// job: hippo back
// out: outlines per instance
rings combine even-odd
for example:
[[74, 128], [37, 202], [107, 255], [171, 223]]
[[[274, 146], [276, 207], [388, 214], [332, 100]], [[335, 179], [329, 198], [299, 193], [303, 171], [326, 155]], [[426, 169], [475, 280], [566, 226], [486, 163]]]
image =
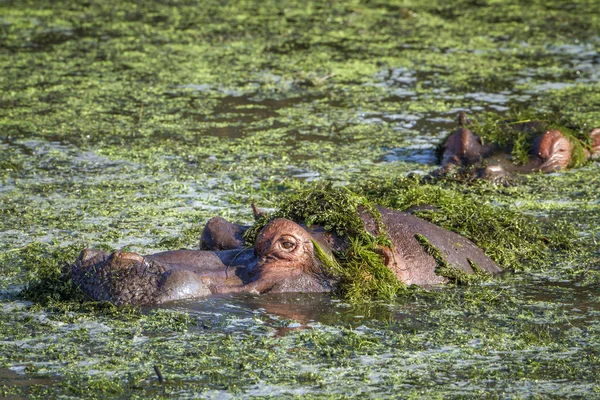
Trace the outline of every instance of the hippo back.
[[[400, 280], [406, 284], [426, 285], [444, 283], [448, 281], [446, 277], [438, 276], [435, 272], [437, 264], [433, 256], [429, 254], [414, 235], [421, 235], [427, 239], [429, 243], [440, 251], [450, 266], [470, 274], [475, 273], [470, 263], [475, 264], [482, 270], [490, 274], [495, 274], [502, 271], [499, 266], [471, 241], [456, 233], [447, 230], [410, 214], [405, 213], [380, 207], [380, 211], [389, 236], [393, 244], [392, 255], [388, 261], [388, 265]], [[363, 214], [366, 228], [373, 233], [377, 233], [377, 227], [375, 221]]]

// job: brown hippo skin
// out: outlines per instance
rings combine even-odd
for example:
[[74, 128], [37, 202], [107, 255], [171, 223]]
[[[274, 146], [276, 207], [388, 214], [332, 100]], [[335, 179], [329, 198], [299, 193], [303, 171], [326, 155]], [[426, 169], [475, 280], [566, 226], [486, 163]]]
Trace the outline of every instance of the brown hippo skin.
[[[133, 253], [119, 252], [108, 254], [99, 250], [85, 249], [72, 267], [72, 279], [91, 299], [108, 301], [118, 304], [152, 305], [180, 299], [200, 297], [223, 293], [237, 293], [320, 292], [333, 290], [336, 283], [323, 269], [314, 252], [313, 239], [328, 251], [329, 244], [339, 249], [346, 240], [325, 233], [317, 227], [310, 231], [287, 219], [277, 219], [268, 223], [258, 235], [254, 249], [235, 248], [226, 250], [175, 250], [144, 256]], [[415, 238], [415, 234], [423, 235], [444, 254], [449, 264], [468, 273], [473, 273], [469, 259], [490, 274], [500, 273], [501, 269], [468, 239], [409, 214], [383, 208], [379, 208], [393, 247], [383, 251], [385, 262], [402, 282], [407, 284], [426, 285], [445, 283], [447, 279], [435, 274], [436, 262]], [[367, 214], [362, 214], [366, 229], [374, 233], [378, 230], [377, 223]]]
[[242, 248], [244, 244], [243, 233], [250, 227], [232, 223], [221, 217], [212, 217], [207, 223], [200, 238], [200, 250], [224, 250]]
[[[502, 272], [498, 265], [485, 255], [483, 251], [472, 242], [459, 234], [452, 232], [412, 215], [380, 207], [381, 216], [393, 245], [391, 249], [391, 257], [386, 255], [386, 264], [403, 283], [423, 286], [434, 284], [447, 283], [447, 278], [436, 275], [435, 270], [437, 265], [435, 259], [427, 253], [415, 237], [416, 233], [422, 235], [428, 239], [430, 243], [443, 253], [447, 262], [452, 266], [470, 274], [475, 272], [470, 264], [469, 259], [484, 271], [492, 275]], [[368, 230], [375, 234], [375, 223], [365, 215], [362, 216]]]
[[600, 157], [600, 128], [595, 128], [590, 132], [591, 144], [591, 152], [588, 156], [592, 159], [599, 159]]

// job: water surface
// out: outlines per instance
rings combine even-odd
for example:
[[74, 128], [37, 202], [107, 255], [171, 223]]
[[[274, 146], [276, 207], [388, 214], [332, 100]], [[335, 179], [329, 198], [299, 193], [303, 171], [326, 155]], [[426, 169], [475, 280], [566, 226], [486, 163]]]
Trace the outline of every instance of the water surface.
[[[72, 262], [81, 248], [92, 246], [150, 253], [171, 248], [196, 248], [202, 224], [216, 214], [244, 224], [252, 221], [250, 202], [272, 210], [280, 196], [317, 179], [345, 185], [376, 177], [396, 177], [433, 170], [434, 149], [453, 128], [458, 111], [504, 113], [516, 107], [545, 111], [557, 109], [590, 127], [600, 125], [600, 16], [594, 1], [472, 2], [413, 1], [359, 2], [131, 2], [1, 2], [0, 7], [0, 277], [0, 394], [14, 398], [82, 397], [211, 398], [280, 396], [349, 397], [598, 397], [600, 367], [600, 249], [598, 245], [600, 166], [594, 162], [576, 171], [524, 178], [519, 186], [504, 188], [482, 184], [463, 188], [499, 207], [510, 207], [545, 218], [568, 218], [582, 235], [577, 256], [556, 255], [549, 266], [530, 265], [531, 272], [510, 274], [487, 284], [420, 294], [388, 304], [352, 305], [326, 295], [228, 296], [188, 301], [141, 311], [69, 308], [62, 302], [41, 306], [18, 300], [18, 293], [43, 265]], [[158, 366], [166, 380], [160, 384], [153, 366]]]

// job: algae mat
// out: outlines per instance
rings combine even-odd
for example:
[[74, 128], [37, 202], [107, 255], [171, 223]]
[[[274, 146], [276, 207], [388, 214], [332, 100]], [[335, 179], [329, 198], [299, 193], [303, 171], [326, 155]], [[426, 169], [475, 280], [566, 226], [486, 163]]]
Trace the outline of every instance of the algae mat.
[[513, 108], [560, 112], [589, 127], [600, 125], [600, 12], [596, 1], [458, 1], [204, 2], [175, 0], [148, 2], [74, 1], [4, 1], [0, 3], [0, 365], [0, 394], [14, 398], [81, 397], [102, 398], [223, 397], [600, 397], [600, 343], [599, 166], [596, 162], [566, 173], [526, 177], [519, 186], [505, 188], [479, 184], [457, 189], [480, 197], [495, 207], [509, 207], [549, 220], [569, 219], [579, 232], [578, 253], [554, 255], [551, 263], [480, 285], [459, 287], [365, 307], [322, 296], [228, 297], [178, 304], [166, 309], [134, 310], [68, 303], [60, 299], [37, 306], [19, 299], [20, 289], [41, 270], [72, 261], [82, 247], [124, 248], [144, 253], [183, 246], [194, 248], [202, 223], [214, 214], [249, 223], [251, 200], [270, 210], [282, 195], [306, 186], [309, 181], [331, 180], [337, 185], [357, 184], [371, 178], [390, 178], [431, 171], [436, 144], [452, 129], [457, 111], [508, 113]]

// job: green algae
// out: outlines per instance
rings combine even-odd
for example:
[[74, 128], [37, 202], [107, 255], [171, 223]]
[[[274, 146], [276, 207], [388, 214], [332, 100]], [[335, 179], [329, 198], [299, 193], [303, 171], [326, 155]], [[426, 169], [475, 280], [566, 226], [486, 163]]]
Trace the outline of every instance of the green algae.
[[[0, 230], [1, 364], [22, 376], [51, 377], [56, 383], [22, 387], [0, 377], [0, 395], [27, 397], [149, 398], [241, 396], [252, 397], [413, 397], [593, 397], [598, 395], [598, 311], [597, 280], [600, 215], [597, 200], [600, 175], [597, 163], [551, 176], [526, 176], [514, 187], [496, 187], [482, 183], [456, 189], [492, 206], [524, 212], [549, 221], [569, 219], [580, 233], [576, 253], [553, 252], [542, 266], [533, 261], [523, 267], [528, 271], [478, 285], [460, 286], [428, 297], [427, 292], [400, 299], [383, 319], [366, 306], [352, 314], [349, 308], [330, 306], [341, 315], [363, 315], [351, 329], [334, 317], [308, 331], [283, 334], [278, 329], [295, 323], [272, 319], [272, 312], [243, 320], [230, 317], [231, 308], [216, 309], [225, 316], [210, 321], [206, 315], [177, 310], [156, 329], [145, 332], [153, 317], [137, 313], [128, 318], [85, 309], [66, 311], [57, 306], [15, 306], [15, 293], [34, 276], [35, 259], [51, 255], [70, 263], [77, 251], [68, 244], [83, 242], [82, 247], [126, 248], [144, 253], [179, 247], [196, 248], [198, 227], [214, 214], [249, 224], [251, 199], [266, 208], [274, 208], [284, 193], [302, 189], [304, 179], [332, 180], [345, 186], [375, 177], [393, 179], [412, 171], [428, 173], [432, 167], [408, 161], [381, 161], [391, 150], [424, 144], [434, 147], [451, 128], [457, 109], [477, 116], [486, 109], [502, 115], [513, 106], [540, 111], [557, 109], [590, 128], [600, 125], [600, 90], [595, 69], [600, 25], [595, 1], [493, 1], [411, 2], [220, 2], [12, 1], [0, 3]], [[159, 364], [166, 382], [158, 383], [152, 366]]]
[[469, 259], [469, 263], [475, 272], [473, 274], [469, 274], [457, 268], [450, 265], [446, 260], [442, 252], [433, 245], [430, 242], [425, 236], [418, 234], [414, 238], [422, 245], [426, 252], [434, 258], [437, 265], [435, 272], [438, 275], [448, 278], [451, 283], [464, 284], [478, 283], [489, 279], [490, 275], [485, 272], [473, 262]]
[[407, 288], [393, 273], [385, 264], [384, 259], [378, 250], [381, 244], [374, 244], [375, 240], [371, 240], [365, 243], [363, 238], [352, 237], [349, 241], [349, 248], [342, 252], [336, 252], [335, 256], [328, 255], [317, 242], [313, 241], [313, 245], [315, 249], [315, 255], [321, 263], [326, 273], [331, 276], [336, 283], [336, 294], [342, 297], [353, 304], [364, 302], [371, 302], [375, 300], [390, 300], [408, 292]]
[[50, 249], [46, 246], [35, 244], [14, 254], [13, 257], [17, 258], [18, 262], [25, 266], [34, 266], [27, 272], [30, 274], [27, 285], [20, 294], [22, 298], [33, 301], [42, 305], [47, 305], [51, 303], [58, 303], [66, 301], [79, 302], [85, 300], [85, 295], [72, 281], [70, 275], [70, 265], [77, 256], [77, 252], [81, 250], [81, 244], [72, 245], [68, 248]]
[[[248, 245], [252, 246], [259, 231], [271, 220], [278, 218], [286, 218], [309, 227], [319, 224], [327, 231], [342, 237], [346, 237], [348, 249], [334, 251], [332, 260], [320, 246], [315, 246], [317, 256], [323, 263], [327, 273], [332, 274], [338, 281], [338, 293], [352, 301], [364, 301], [370, 298], [389, 299], [406, 292], [406, 287], [402, 285], [385, 265], [379, 247], [391, 245], [376, 205], [380, 205], [403, 211], [411, 211], [418, 216], [469, 238], [482, 248], [487, 255], [508, 271], [525, 271], [534, 265], [539, 268], [550, 262], [550, 257], [555, 256], [557, 251], [569, 252], [576, 245], [573, 227], [564, 221], [543, 224], [531, 217], [509, 209], [492, 207], [471, 196], [465, 195], [457, 191], [423, 183], [414, 179], [396, 179], [388, 181], [377, 180], [358, 184], [356, 193], [345, 187], [317, 184], [293, 194], [280, 202], [278, 210], [259, 219], [244, 235]], [[449, 266], [437, 250], [423, 237], [416, 238], [436, 260], [441, 275], [460, 283], [481, 281], [485, 275], [476, 265], [472, 264], [476, 273], [470, 276]], [[372, 215], [377, 222], [379, 233], [375, 236], [366, 231], [360, 212], [366, 212]]]
[[[308, 227], [317, 225], [347, 241], [347, 249], [336, 249], [332, 257], [313, 240], [316, 255], [322, 263], [326, 273], [336, 279], [338, 294], [352, 301], [367, 301], [374, 298], [390, 299], [405, 291], [405, 287], [385, 265], [379, 248], [390, 245], [380, 214], [373, 203], [343, 187], [334, 187], [330, 184], [317, 184], [293, 194], [280, 202], [278, 210], [259, 219], [244, 235], [248, 245], [253, 246], [257, 234], [270, 221], [277, 218], [285, 218]], [[366, 231], [360, 212], [370, 214], [378, 224], [378, 233], [374, 235]]]
[[[165, 392], [155, 396], [170, 396], [183, 389], [199, 391], [214, 390], [253, 390], [260, 381], [287, 388], [284, 392], [300, 387], [316, 396], [322, 388], [318, 383], [323, 382], [331, 387], [341, 374], [346, 386], [340, 393], [350, 395], [377, 388], [382, 396], [394, 396], [401, 385], [407, 393], [435, 393], [440, 383], [457, 377], [471, 383], [470, 390], [491, 390], [495, 385], [527, 392], [526, 386], [534, 382], [534, 392], [543, 394], [552, 389], [537, 385], [559, 379], [570, 379], [576, 393], [584, 393], [587, 387], [575, 385], [593, 378], [599, 366], [594, 347], [597, 343], [593, 324], [587, 323], [589, 332], [567, 324], [564, 319], [564, 310], [572, 319], [577, 313], [564, 308], [541, 309], [512, 290], [499, 294], [494, 288], [496, 301], [469, 302], [469, 298], [485, 289], [475, 286], [469, 286], [476, 293], [455, 293], [453, 298], [422, 299], [422, 309], [401, 320], [383, 322], [371, 321], [359, 328], [326, 328], [291, 333], [283, 337], [263, 336], [258, 329], [265, 329], [264, 325], [255, 322], [233, 334], [225, 334], [215, 327], [196, 333], [192, 331], [179, 338], [175, 336], [166, 341], [157, 336], [130, 348], [129, 344], [139, 325], [133, 321], [126, 326], [114, 327], [106, 342], [96, 340], [96, 357], [105, 358], [104, 349], [109, 350], [109, 354], [127, 350], [128, 358], [108, 367], [112, 372], [135, 360], [139, 362], [134, 371], [107, 379], [113, 384], [102, 387], [107, 378], [92, 376], [82, 379], [70, 374], [63, 377], [63, 385], [58, 390], [77, 395], [84, 395], [86, 384], [108, 392], [116, 391], [150, 397], [158, 385], [151, 366], [158, 364], [165, 378]], [[297, 363], [311, 363], [314, 380], [308, 378]], [[377, 354], [385, 354], [384, 362], [377, 362]], [[503, 368], [496, 367], [500, 355], [503, 360]], [[575, 354], [567, 350], [573, 345], [579, 349]], [[537, 318], [544, 318], [546, 325], [540, 326]], [[562, 322], [548, 322], [555, 318], [562, 318]], [[67, 363], [73, 362], [70, 357], [62, 360]], [[45, 367], [38, 367], [38, 373], [43, 373]], [[46, 352], [39, 359], [49, 358]], [[512, 380], [517, 375], [520, 384]], [[501, 313], [509, 313], [509, 319]]]
[[406, 178], [391, 180], [376, 180], [363, 184], [361, 189], [366, 196], [381, 205], [402, 211], [414, 209], [413, 214], [468, 238], [483, 249], [485, 253], [505, 269], [516, 271], [527, 270], [532, 264], [540, 267], [549, 260], [553, 253], [559, 250], [569, 251], [575, 246], [575, 235], [572, 227], [564, 221], [558, 220], [551, 223], [536, 221], [530, 216], [522, 214], [512, 209], [491, 206], [482, 201], [479, 194], [464, 194], [455, 188], [444, 188], [436, 185], [426, 184], [417, 179]]
[[[374, 206], [365, 198], [352, 192], [344, 187], [334, 187], [330, 184], [318, 183], [312, 187], [301, 190], [280, 201], [278, 210], [267, 215], [255, 223], [245, 235], [248, 244], [253, 245], [257, 234], [264, 226], [269, 221], [276, 218], [286, 218], [306, 226], [321, 225], [327, 232], [332, 232], [339, 236], [346, 236], [359, 237], [368, 235], [364, 228], [364, 224], [359, 215], [359, 208], [372, 216], [377, 221], [381, 221], [381, 216]], [[381, 232], [384, 237], [385, 232]]]

